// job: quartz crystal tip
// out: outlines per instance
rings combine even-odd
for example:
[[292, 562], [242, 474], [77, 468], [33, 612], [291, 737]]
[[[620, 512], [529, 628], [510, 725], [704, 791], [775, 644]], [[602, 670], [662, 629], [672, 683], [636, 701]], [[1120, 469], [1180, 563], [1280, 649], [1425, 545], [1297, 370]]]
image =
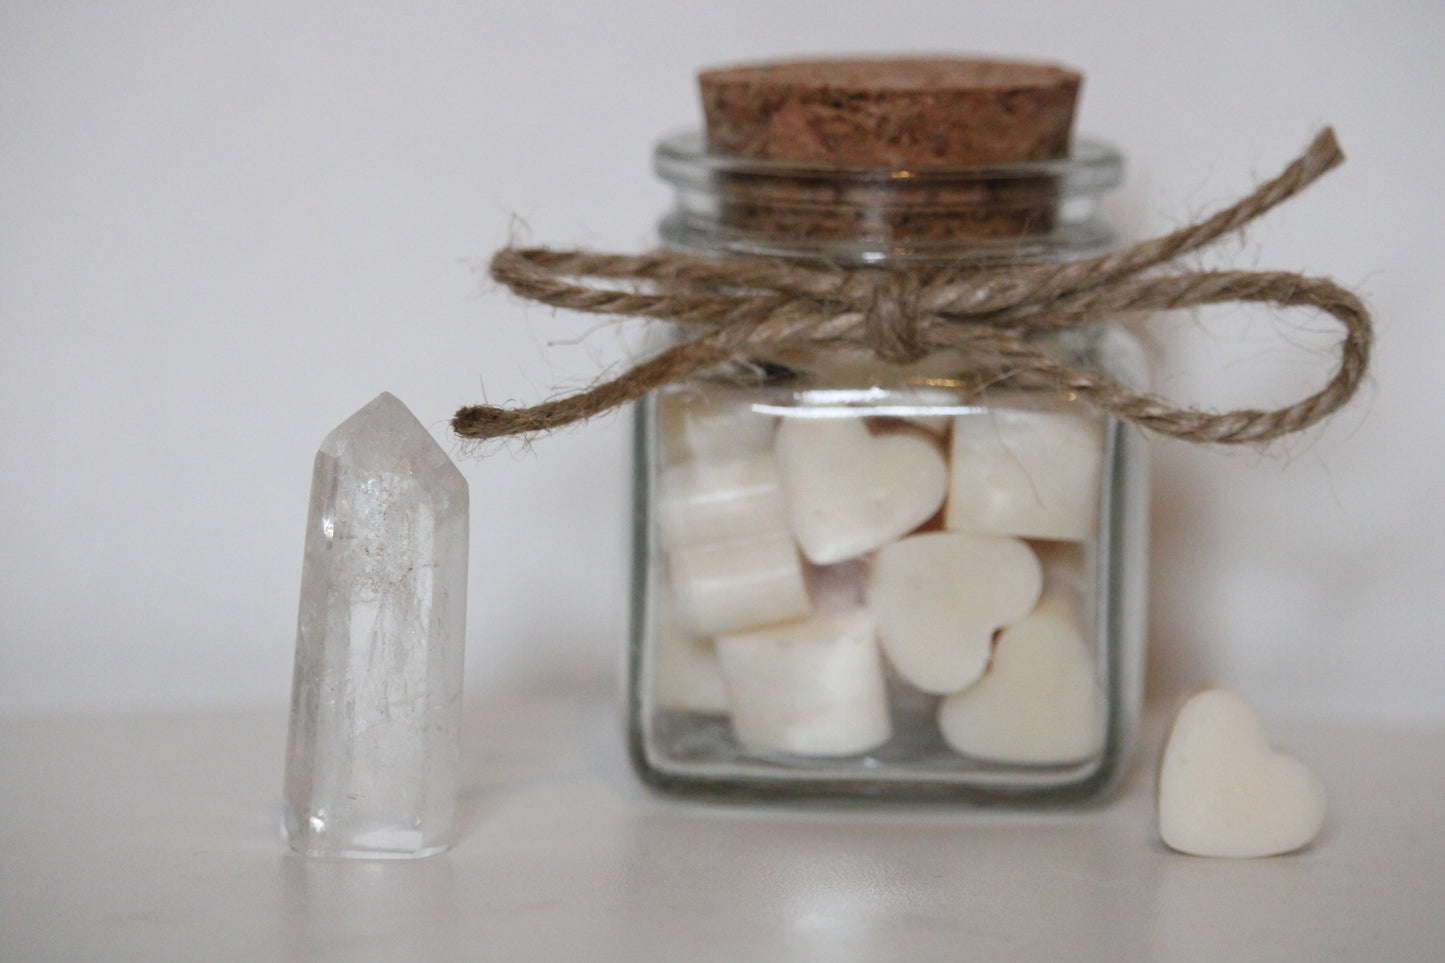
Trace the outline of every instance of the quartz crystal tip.
[[428, 431], [395, 396], [384, 392], [328, 434], [316, 454], [305, 542], [285, 779], [286, 832], [291, 848], [307, 856], [416, 857], [440, 851], [450, 845], [455, 809], [462, 697], [469, 520], [468, 488], [465, 479]]

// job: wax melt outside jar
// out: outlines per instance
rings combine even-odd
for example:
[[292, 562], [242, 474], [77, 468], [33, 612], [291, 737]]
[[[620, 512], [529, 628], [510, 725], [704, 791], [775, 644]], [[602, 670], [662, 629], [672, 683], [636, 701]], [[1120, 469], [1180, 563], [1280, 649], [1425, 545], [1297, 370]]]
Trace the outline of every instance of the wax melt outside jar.
[[[633, 634], [629, 660], [629, 731], [634, 764], [646, 782], [664, 790], [734, 796], [806, 796], [1063, 803], [1096, 798], [1118, 779], [1133, 739], [1141, 687], [1145, 474], [1136, 431], [1061, 393], [1018, 390], [960, 354], [938, 353], [908, 364], [887, 364], [859, 345], [824, 350], [766, 352], [655, 394], [638, 406]], [[1106, 144], [1080, 139], [1063, 156], [980, 163], [872, 164], [720, 153], [700, 134], [679, 134], [658, 144], [655, 169], [677, 192], [659, 233], [670, 248], [711, 256], [745, 256], [863, 268], [976, 265], [980, 268], [1090, 256], [1106, 250], [1113, 237], [1099, 215], [1099, 195], [1120, 181], [1121, 157]], [[1102, 320], [1052, 337], [1049, 352], [1134, 384], [1144, 377], [1137, 345]], [[1002, 580], [960, 608], [956, 572]], [[935, 67], [912, 71], [888, 61], [889, 77], [935, 82]], [[1016, 601], [986, 612], [988, 596], [1003, 594]]]

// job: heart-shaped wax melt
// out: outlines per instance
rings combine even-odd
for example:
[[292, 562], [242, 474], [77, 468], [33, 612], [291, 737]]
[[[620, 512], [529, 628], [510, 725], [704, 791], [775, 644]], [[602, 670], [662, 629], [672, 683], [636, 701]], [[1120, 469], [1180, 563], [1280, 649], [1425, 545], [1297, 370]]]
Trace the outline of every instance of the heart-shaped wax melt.
[[793, 417], [783, 419], [776, 438], [776, 460], [792, 530], [805, 556], [815, 564], [828, 565], [861, 555], [909, 532], [932, 516], [942, 503], [949, 479], [943, 454], [928, 440], [910, 433], [871, 435], [861, 419], [842, 417]]
[[1047, 611], [1033, 613], [1001, 633], [988, 670], [975, 685], [944, 700], [939, 708], [939, 727], [946, 741], [958, 752], [973, 757], [1001, 762], [1037, 765], [1075, 763], [1098, 754], [1103, 734], [1102, 706], [1089, 651], [1070, 618]]
[[1025, 616], [1039, 599], [1042, 585], [1041, 565], [1032, 550], [1021, 540], [952, 532], [932, 532], [907, 537], [880, 550], [870, 596], [883, 647], [898, 673], [923, 692], [938, 694], [956, 692], [975, 682], [987, 665], [994, 631]]
[[1259, 715], [1243, 697], [1229, 690], [1214, 689], [1195, 694], [1182, 708], [1176, 719], [1161, 760], [1158, 789], [1159, 829], [1164, 842], [1176, 851], [1201, 856], [1246, 858], [1270, 856], [1294, 851], [1310, 843], [1324, 824], [1324, 787], [1303, 762], [1270, 748]]

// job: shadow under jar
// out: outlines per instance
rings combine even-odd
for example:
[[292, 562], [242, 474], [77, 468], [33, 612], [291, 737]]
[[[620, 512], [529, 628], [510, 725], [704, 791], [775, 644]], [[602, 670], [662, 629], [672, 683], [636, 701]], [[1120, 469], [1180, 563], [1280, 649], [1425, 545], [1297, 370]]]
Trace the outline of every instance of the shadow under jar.
[[[1144, 452], [1136, 431], [1061, 391], [1023, 390], [963, 353], [942, 351], [910, 364], [888, 364], [860, 346], [768, 353], [655, 393], [637, 407], [633, 625], [629, 656], [628, 709], [631, 754], [642, 779], [662, 790], [737, 797], [931, 798], [975, 802], [1075, 802], [1100, 797], [1119, 777], [1133, 739], [1141, 696], [1147, 483]], [[848, 267], [997, 266], [1086, 257], [1107, 251], [1112, 235], [1099, 217], [1098, 197], [1120, 180], [1121, 156], [1103, 144], [1081, 139], [1063, 159], [964, 166], [879, 167], [801, 163], [709, 153], [700, 134], [664, 139], [656, 150], [656, 170], [677, 192], [660, 232], [667, 248], [707, 256], [741, 255]], [[1142, 356], [1132, 339], [1102, 319], [1043, 342], [1056, 357], [1142, 387]]]

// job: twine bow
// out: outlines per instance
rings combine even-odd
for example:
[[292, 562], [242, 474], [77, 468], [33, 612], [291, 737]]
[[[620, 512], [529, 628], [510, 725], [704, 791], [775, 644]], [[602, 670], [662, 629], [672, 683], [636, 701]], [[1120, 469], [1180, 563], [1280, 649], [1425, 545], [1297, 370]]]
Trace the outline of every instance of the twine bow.
[[[708, 258], [671, 252], [625, 255], [508, 247], [492, 258], [491, 277], [523, 297], [575, 311], [666, 320], [701, 332], [588, 389], [525, 408], [476, 406], [459, 409], [451, 423], [457, 435], [477, 439], [545, 432], [604, 412], [729, 360], [833, 344], [865, 345], [887, 362], [906, 363], [940, 350], [961, 349], [981, 366], [1022, 387], [1064, 389], [1133, 424], [1188, 441], [1233, 444], [1269, 441], [1311, 426], [1349, 402], [1366, 373], [1373, 336], [1370, 314], [1358, 297], [1329, 279], [1285, 272], [1171, 270], [1149, 273], [1238, 229], [1299, 192], [1345, 158], [1328, 127], [1283, 172], [1231, 206], [1185, 228], [1102, 257], [1074, 262], [982, 269], [973, 266], [854, 268], [747, 258]], [[1037, 338], [1101, 317], [1243, 301], [1315, 309], [1334, 317], [1343, 328], [1334, 374], [1321, 390], [1285, 408], [1208, 412], [1135, 392], [1098, 372], [1060, 362], [1047, 353]]]

